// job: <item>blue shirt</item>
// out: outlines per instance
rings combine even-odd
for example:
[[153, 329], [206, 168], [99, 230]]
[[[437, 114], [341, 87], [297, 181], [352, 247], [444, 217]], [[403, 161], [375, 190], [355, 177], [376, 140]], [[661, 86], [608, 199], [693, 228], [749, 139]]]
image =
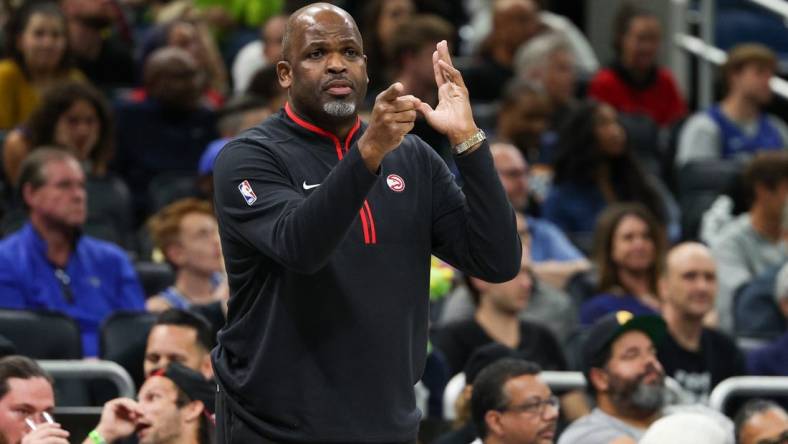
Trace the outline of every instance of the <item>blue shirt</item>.
[[544, 219], [537, 218], [526, 216], [528, 226], [528, 230], [531, 238], [531, 257], [534, 262], [555, 261], [569, 261], [583, 259], [584, 257], [580, 251], [576, 248], [556, 225]]
[[134, 270], [125, 253], [115, 245], [84, 235], [78, 238], [75, 250], [71, 255], [64, 270], [70, 281], [69, 285], [73, 299], [73, 304], [67, 301], [64, 285], [55, 275], [56, 268], [46, 257], [47, 245], [28, 222], [19, 230], [0, 241], [0, 307], [15, 309], [44, 309], [62, 312], [76, 320], [82, 333], [83, 352], [84, 356], [97, 356], [99, 329], [102, 321], [113, 312], [119, 310], [144, 310], [144, 295]]
[[752, 154], [762, 150], [777, 150], [783, 148], [783, 139], [778, 129], [770, 122], [767, 114], [762, 112], [758, 119], [756, 133], [749, 135], [744, 132], [741, 127], [724, 115], [719, 106], [713, 106], [707, 111], [712, 120], [716, 123], [720, 131], [721, 154], [723, 159], [730, 159], [739, 157], [741, 153]]
[[609, 294], [600, 294], [585, 302], [581, 305], [579, 314], [580, 320], [582, 326], [588, 326], [593, 325], [595, 321], [609, 313], [622, 310], [631, 312], [634, 316], [647, 315], [660, 315], [656, 311], [640, 302], [637, 298], [631, 295], [621, 295]]

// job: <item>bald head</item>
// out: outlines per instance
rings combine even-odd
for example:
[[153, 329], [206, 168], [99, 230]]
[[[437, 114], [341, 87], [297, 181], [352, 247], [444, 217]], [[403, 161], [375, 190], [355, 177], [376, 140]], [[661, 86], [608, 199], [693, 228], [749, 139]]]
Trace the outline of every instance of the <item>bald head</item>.
[[343, 25], [351, 28], [361, 43], [362, 39], [356, 23], [352, 17], [348, 12], [337, 6], [329, 3], [322, 2], [308, 5], [299, 9], [292, 14], [287, 21], [282, 42], [282, 57], [287, 61], [293, 60], [291, 53], [293, 42], [298, 38], [303, 36], [307, 29], [318, 27], [321, 28], [330, 25]]
[[[713, 309], [717, 292], [716, 265], [709, 249], [705, 245], [694, 242], [687, 242], [676, 246], [667, 254], [663, 289], [666, 308], [686, 318], [702, 319], [707, 313]], [[670, 322], [670, 317], [665, 318]]]
[[165, 107], [177, 109], [191, 109], [198, 105], [201, 92], [201, 80], [195, 59], [188, 51], [177, 47], [164, 47], [154, 52], [149, 56], [144, 65], [143, 82], [150, 97], [157, 100]]
[[689, 262], [694, 261], [701, 261], [714, 263], [713, 257], [708, 247], [698, 242], [685, 242], [677, 245], [668, 252], [666, 259], [666, 265], [665, 270], [667, 273], [679, 271]]

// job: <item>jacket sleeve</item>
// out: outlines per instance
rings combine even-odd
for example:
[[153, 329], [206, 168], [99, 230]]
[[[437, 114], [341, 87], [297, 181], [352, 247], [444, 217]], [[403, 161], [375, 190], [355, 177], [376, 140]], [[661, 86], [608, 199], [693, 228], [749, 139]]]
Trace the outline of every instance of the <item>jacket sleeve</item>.
[[[223, 148], [214, 165], [214, 181], [216, 210], [222, 236], [243, 244], [288, 269], [303, 274], [313, 274], [324, 266], [351, 226], [366, 196], [378, 177], [367, 169], [356, 146], [352, 146], [346, 156], [332, 170], [319, 187], [305, 197], [290, 178], [285, 164], [266, 147], [247, 139], [237, 139]], [[242, 182], [248, 184], [244, 192], [240, 191]]]
[[503, 282], [513, 279], [521, 269], [522, 245], [517, 233], [515, 214], [509, 203], [494, 167], [488, 143], [483, 141], [482, 146], [469, 155], [456, 158], [456, 163], [462, 176], [464, 185], [461, 191], [444, 162], [432, 151], [433, 190], [432, 247], [436, 255], [464, 272], [489, 282]]

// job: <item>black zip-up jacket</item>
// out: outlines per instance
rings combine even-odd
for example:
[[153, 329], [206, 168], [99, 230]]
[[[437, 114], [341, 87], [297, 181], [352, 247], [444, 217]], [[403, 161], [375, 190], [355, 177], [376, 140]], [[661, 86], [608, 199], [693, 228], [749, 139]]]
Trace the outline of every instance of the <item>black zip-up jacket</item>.
[[415, 439], [421, 414], [415, 405], [413, 385], [420, 379], [426, 358], [430, 261], [431, 252], [460, 269], [490, 282], [510, 281], [520, 269], [521, 251], [514, 215], [494, 169], [488, 145], [456, 160], [465, 182], [461, 192], [442, 159], [418, 137], [407, 135], [399, 147], [384, 158], [378, 174], [369, 173], [356, 146], [366, 127], [359, 120], [344, 141], [296, 116], [289, 106], [227, 144], [217, 158], [214, 169], [215, 201], [231, 294], [227, 321], [213, 353], [214, 371], [232, 412], [264, 437], [286, 442], [389, 442]]

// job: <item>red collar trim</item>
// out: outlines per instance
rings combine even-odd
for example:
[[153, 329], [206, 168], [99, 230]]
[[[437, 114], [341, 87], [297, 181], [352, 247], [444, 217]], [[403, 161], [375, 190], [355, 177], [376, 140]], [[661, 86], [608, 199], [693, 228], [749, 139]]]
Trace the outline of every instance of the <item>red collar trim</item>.
[[[325, 137], [332, 139], [339, 150], [340, 157], [341, 159], [341, 146], [339, 142], [339, 138], [334, 134], [306, 121], [297, 115], [292, 109], [287, 101], [284, 108], [286, 113], [295, 123], [304, 128]], [[349, 142], [358, 130], [360, 126], [360, 118], [357, 116], [355, 123], [347, 135], [344, 146], [344, 152], [349, 148]]]

